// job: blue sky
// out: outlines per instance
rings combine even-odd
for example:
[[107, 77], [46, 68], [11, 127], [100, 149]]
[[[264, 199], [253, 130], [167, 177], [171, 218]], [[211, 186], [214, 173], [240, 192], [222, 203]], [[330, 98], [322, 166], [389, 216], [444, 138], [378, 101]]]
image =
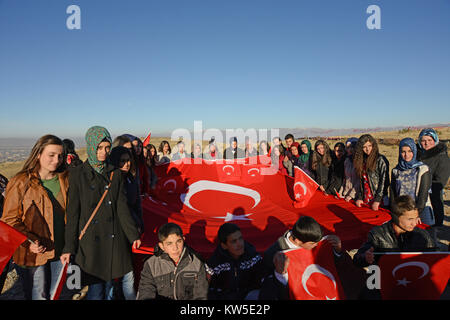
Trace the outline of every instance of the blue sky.
[[[308, 127], [331, 128], [366, 128], [450, 122], [450, 0], [419, 1], [307, 0], [131, 0], [124, 1], [77, 0], [0, 0], [0, 108], [1, 116], [0, 137], [38, 137], [49, 132], [63, 137], [83, 135], [91, 125], [104, 125], [114, 135], [126, 132], [144, 136], [149, 130], [156, 134], [179, 128], [193, 129], [194, 120], [203, 120], [203, 128], [282, 128]], [[66, 26], [67, 6], [77, 4], [81, 10], [81, 30], [69, 30]], [[381, 8], [381, 30], [368, 30], [366, 8], [374, 3]]]

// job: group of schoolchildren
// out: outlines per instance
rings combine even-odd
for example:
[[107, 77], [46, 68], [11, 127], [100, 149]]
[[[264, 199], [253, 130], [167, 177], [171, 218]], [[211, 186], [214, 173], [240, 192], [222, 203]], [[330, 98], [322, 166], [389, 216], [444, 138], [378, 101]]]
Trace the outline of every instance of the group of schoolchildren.
[[[201, 146], [195, 145], [191, 154], [187, 155], [183, 142], [177, 143], [178, 151], [172, 155], [168, 141], [163, 141], [158, 150], [151, 144], [144, 145], [136, 136], [125, 134], [112, 139], [106, 127], [93, 126], [85, 134], [87, 158], [83, 163], [77, 155], [72, 141], [51, 135], [43, 136], [37, 141], [23, 167], [9, 182], [4, 177], [0, 178], [2, 209], [1, 220], [27, 236], [29, 240], [25, 242], [15, 251], [11, 262], [17, 270], [26, 299], [48, 299], [55, 289], [57, 277], [65, 263], [75, 263], [81, 268], [86, 289], [82, 295], [91, 300], [117, 299], [117, 282], [125, 300], [174, 299], [265, 300], [289, 298], [287, 269], [290, 262], [281, 251], [296, 248], [312, 249], [324, 238], [319, 224], [311, 217], [303, 216], [270, 247], [262, 254], [257, 252], [252, 244], [247, 242], [238, 225], [226, 222], [217, 230], [218, 247], [207, 260], [186, 244], [180, 227], [172, 222], [158, 228], [158, 244], [153, 255], [145, 262], [138, 282], [134, 279], [132, 247], [139, 248], [144, 226], [142, 217], [141, 196], [151, 193], [158, 181], [153, 167], [184, 158], [223, 159], [212, 139], [206, 153], [201, 153]], [[313, 147], [307, 139], [298, 144], [292, 135], [285, 136], [286, 147], [279, 138], [273, 139], [272, 147], [266, 142], [260, 143], [258, 152], [246, 141], [245, 151], [237, 147], [238, 140], [234, 137], [223, 154], [226, 160], [265, 154], [282, 173], [293, 176], [296, 165], [316, 180], [322, 192], [355, 201], [356, 206], [368, 205], [375, 211], [381, 206], [391, 208], [392, 220], [370, 231], [367, 241], [351, 259], [338, 237], [332, 234], [326, 237], [333, 247], [333, 257], [343, 280], [350, 274], [351, 280], [343, 282], [349, 296], [356, 299], [379, 298], [374, 292], [367, 293], [363, 286], [354, 285], [356, 277], [363, 283], [362, 268], [377, 261], [373, 252], [385, 251], [416, 251], [437, 250], [435, 228], [442, 225], [444, 218], [443, 191], [450, 173], [450, 162], [445, 144], [439, 141], [436, 131], [430, 128], [421, 131], [417, 143], [411, 137], [400, 141], [398, 163], [389, 176], [389, 162], [379, 153], [377, 141], [368, 134], [336, 144], [331, 152], [326, 141], [318, 140]], [[433, 227], [428, 231], [415, 227], [421, 222]], [[3, 282], [8, 268], [2, 274]]]

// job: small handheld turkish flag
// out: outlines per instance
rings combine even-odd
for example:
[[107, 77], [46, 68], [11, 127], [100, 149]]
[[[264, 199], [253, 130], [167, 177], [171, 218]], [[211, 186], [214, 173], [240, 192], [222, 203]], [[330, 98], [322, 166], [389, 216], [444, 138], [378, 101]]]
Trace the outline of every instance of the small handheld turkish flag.
[[148, 145], [150, 140], [151, 134], [151, 132], [150, 132], [143, 142], [143, 145], [144, 147]]
[[450, 278], [450, 252], [426, 252], [424, 253], [393, 253], [383, 254], [378, 263], [381, 273], [381, 291], [382, 299], [387, 300], [438, 300], [442, 294]]
[[288, 272], [288, 281], [289, 291], [291, 299], [300, 300], [338, 300], [345, 299], [345, 294], [336, 269], [331, 244], [327, 241], [322, 240], [316, 247], [311, 250], [301, 248], [283, 251], [289, 259]]
[[316, 181], [315, 181], [307, 174], [303, 170], [296, 166], [294, 168], [295, 172], [295, 176], [294, 191], [295, 200], [293, 204], [295, 208], [303, 208], [307, 206], [310, 200], [313, 196], [317, 190], [319, 186]]
[[0, 273], [2, 272], [11, 257], [15, 251], [27, 238], [25, 235], [15, 229], [4, 222], [0, 221], [0, 244], [1, 242], [0, 249]]

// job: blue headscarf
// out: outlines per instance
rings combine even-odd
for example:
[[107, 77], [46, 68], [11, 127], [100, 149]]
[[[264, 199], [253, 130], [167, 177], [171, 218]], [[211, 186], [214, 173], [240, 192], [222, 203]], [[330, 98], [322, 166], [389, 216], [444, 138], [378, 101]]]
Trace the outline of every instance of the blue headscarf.
[[[398, 166], [397, 164], [396, 168], [400, 170], [406, 170], [418, 167], [419, 166], [424, 164], [416, 159], [417, 153], [417, 148], [416, 144], [412, 138], [405, 138], [400, 141], [399, 148]], [[405, 146], [411, 147], [410, 148], [413, 153], [413, 157], [411, 161], [405, 161], [401, 155], [401, 148]]]
[[422, 145], [421, 144], [421, 140], [423, 136], [428, 136], [432, 137], [435, 142], [435, 144], [436, 146], [439, 142], [438, 136], [436, 132], [433, 128], [428, 128], [424, 129], [420, 132], [418, 140], [418, 144], [421, 149], [423, 149]]
[[358, 138], [354, 137], [350, 137], [352, 138], [348, 138], [345, 143], [346, 147], [349, 142], [354, 149], [356, 146], [357, 141], [358, 143]]

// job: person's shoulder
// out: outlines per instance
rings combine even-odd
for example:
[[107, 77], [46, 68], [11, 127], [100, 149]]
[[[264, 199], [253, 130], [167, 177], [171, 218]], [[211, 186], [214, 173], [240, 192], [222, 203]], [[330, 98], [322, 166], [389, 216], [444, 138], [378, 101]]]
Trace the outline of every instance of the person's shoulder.
[[378, 226], [374, 226], [369, 232], [370, 235], [374, 238], [384, 237], [389, 231], [390, 225], [390, 221], [388, 221]]
[[7, 185], [7, 190], [9, 190], [13, 188], [23, 188], [29, 179], [29, 175], [26, 173], [19, 173], [10, 179], [10, 180]]

